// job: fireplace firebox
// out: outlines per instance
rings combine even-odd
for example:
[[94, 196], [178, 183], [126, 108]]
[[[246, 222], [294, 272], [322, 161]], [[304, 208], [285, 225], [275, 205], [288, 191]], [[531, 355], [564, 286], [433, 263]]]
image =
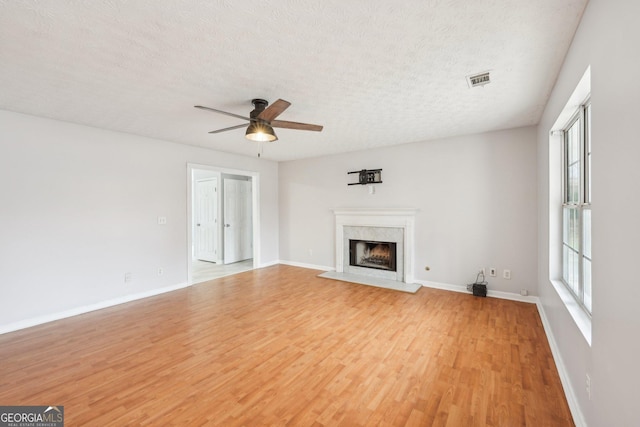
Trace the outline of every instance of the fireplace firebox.
[[385, 242], [349, 239], [350, 259], [350, 265], [353, 266], [392, 271], [396, 271], [396, 242]]

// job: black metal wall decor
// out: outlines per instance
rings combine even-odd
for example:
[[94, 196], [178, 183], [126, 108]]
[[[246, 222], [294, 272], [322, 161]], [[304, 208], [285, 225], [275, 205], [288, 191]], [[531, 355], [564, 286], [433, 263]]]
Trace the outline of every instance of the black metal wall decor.
[[348, 172], [348, 174], [358, 174], [358, 182], [347, 183], [349, 185], [358, 185], [377, 184], [382, 183], [381, 173], [383, 169], [376, 169], [370, 170], [362, 169], [364, 170]]

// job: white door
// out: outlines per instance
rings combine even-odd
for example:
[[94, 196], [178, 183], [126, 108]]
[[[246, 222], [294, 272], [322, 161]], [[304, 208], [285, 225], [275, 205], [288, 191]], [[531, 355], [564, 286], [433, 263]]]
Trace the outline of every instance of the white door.
[[218, 258], [217, 253], [218, 240], [217, 235], [217, 178], [196, 181], [195, 186], [196, 216], [195, 219], [195, 250], [196, 258], [203, 261], [216, 262]]
[[252, 185], [251, 181], [231, 179], [224, 178], [224, 263], [227, 264], [252, 258], [253, 249], [252, 244]]

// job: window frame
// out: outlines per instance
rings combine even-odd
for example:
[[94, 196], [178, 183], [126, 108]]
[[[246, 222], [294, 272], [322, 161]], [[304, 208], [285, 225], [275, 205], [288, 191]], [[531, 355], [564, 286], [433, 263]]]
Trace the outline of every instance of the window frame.
[[[584, 226], [585, 211], [591, 212], [591, 168], [590, 164], [591, 152], [591, 104], [589, 96], [580, 105], [562, 130], [562, 159], [561, 163], [562, 173], [561, 225], [561, 233], [560, 250], [562, 270], [560, 280], [586, 314], [591, 318], [592, 308], [592, 290], [590, 282], [589, 307], [585, 302], [585, 259], [589, 261], [589, 268], [591, 268], [592, 256], [589, 248], [589, 256], [585, 256], [585, 235], [588, 230], [590, 244], [591, 240], [591, 226], [587, 231]], [[578, 201], [573, 201], [570, 192], [571, 188], [570, 177], [570, 162], [569, 143], [570, 133], [577, 122], [578, 126], [578, 149], [579, 175]], [[576, 290], [565, 278], [565, 267], [569, 261], [565, 255], [565, 248], [575, 253], [578, 259], [577, 269], [578, 273]], [[565, 219], [565, 212], [571, 212], [573, 209], [577, 214], [577, 250], [564, 240], [568, 232], [568, 223]], [[591, 273], [588, 278], [591, 280]]]

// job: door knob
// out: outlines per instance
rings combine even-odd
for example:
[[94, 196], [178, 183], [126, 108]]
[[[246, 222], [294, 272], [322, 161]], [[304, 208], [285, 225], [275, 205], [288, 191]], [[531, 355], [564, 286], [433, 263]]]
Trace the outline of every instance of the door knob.
[[198, 226], [201, 226], [201, 224], [199, 223], [195, 224]]
[[225, 227], [229, 227], [232, 225], [229, 224], [225, 224]]

